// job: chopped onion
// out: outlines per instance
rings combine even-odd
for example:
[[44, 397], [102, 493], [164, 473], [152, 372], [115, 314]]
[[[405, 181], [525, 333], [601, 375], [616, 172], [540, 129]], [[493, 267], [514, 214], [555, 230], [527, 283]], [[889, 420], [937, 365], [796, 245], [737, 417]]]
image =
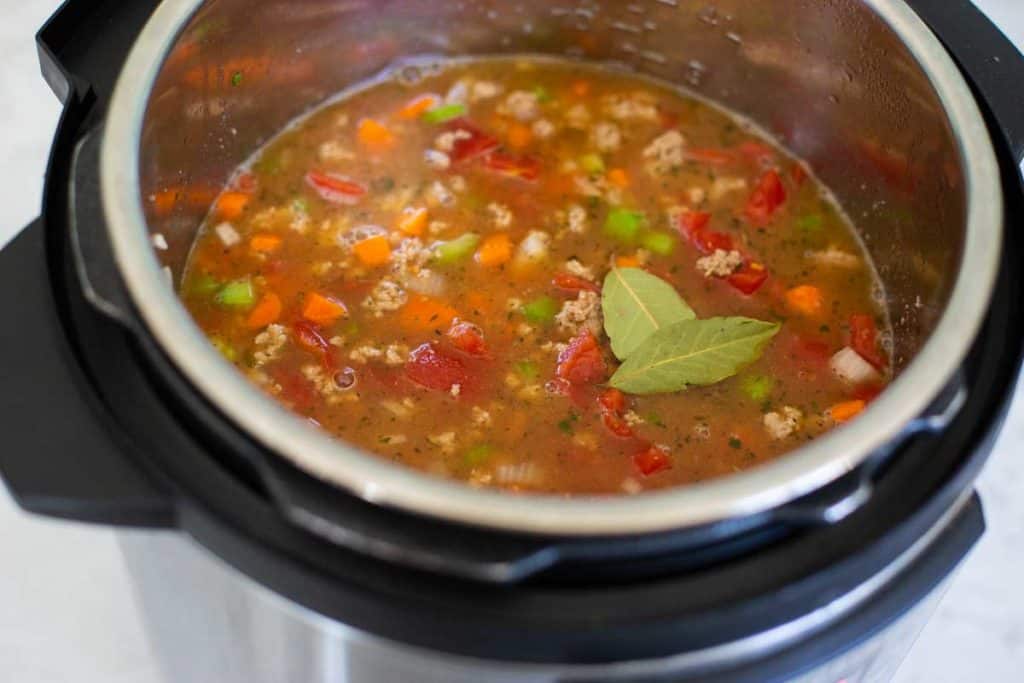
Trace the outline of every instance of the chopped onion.
[[548, 255], [551, 238], [548, 233], [540, 231], [531, 231], [519, 245], [517, 257], [519, 261], [530, 262], [536, 262], [546, 259]]
[[849, 347], [845, 347], [832, 357], [830, 364], [832, 371], [842, 380], [853, 385], [860, 385], [880, 381], [881, 377], [874, 367], [854, 350]]
[[225, 222], [219, 224], [214, 228], [215, 232], [225, 246], [232, 247], [236, 245], [241, 241], [241, 237], [236, 229], [229, 223]]
[[441, 297], [445, 293], [447, 284], [446, 278], [441, 274], [435, 271], [428, 269], [422, 269], [417, 273], [403, 278], [403, 282], [408, 289], [422, 295], [432, 297]]
[[823, 266], [847, 269], [856, 269], [861, 266], [861, 262], [860, 258], [853, 254], [832, 246], [826, 250], [806, 252], [805, 257]]
[[539, 484], [542, 478], [540, 470], [535, 463], [520, 463], [513, 465], [502, 465], [496, 468], [494, 473], [496, 482], [503, 485], [532, 485]]

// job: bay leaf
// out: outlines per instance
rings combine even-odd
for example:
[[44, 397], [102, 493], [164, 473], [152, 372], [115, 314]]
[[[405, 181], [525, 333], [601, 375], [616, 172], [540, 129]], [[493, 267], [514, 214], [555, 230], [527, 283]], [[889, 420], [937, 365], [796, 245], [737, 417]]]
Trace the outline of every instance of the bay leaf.
[[747, 318], [737, 317], [679, 321], [654, 333], [635, 350], [611, 378], [610, 386], [628, 393], [645, 395], [680, 391], [692, 385], [710, 385], [731, 377], [760, 357], [766, 345], [779, 331], [780, 325]]
[[652, 334], [675, 323], [695, 318], [695, 313], [670, 284], [657, 277], [637, 268], [614, 268], [607, 274], [602, 291], [602, 308], [604, 319], [604, 328], [610, 339], [613, 352], [621, 360], [627, 359]]

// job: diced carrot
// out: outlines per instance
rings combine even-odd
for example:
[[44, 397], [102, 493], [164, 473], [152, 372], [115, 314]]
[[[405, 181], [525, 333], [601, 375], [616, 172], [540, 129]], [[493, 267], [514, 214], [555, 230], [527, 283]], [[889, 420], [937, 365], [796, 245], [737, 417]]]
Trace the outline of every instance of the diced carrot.
[[527, 126], [517, 122], [513, 122], [509, 127], [507, 133], [507, 137], [509, 146], [516, 149], [523, 149], [529, 146], [533, 138], [532, 130]]
[[619, 168], [615, 168], [608, 171], [607, 176], [608, 181], [615, 186], [624, 189], [630, 187], [630, 179], [628, 173], [623, 169]]
[[277, 321], [282, 311], [282, 303], [279, 297], [275, 293], [267, 292], [250, 312], [246, 322], [247, 327], [251, 329], [261, 329], [270, 325]]
[[279, 249], [282, 244], [282, 237], [271, 234], [262, 233], [253, 236], [250, 240], [250, 248], [253, 252], [262, 253], [271, 253]]
[[617, 267], [622, 268], [637, 268], [641, 266], [639, 259], [635, 256], [618, 256], [615, 261]]
[[429, 213], [427, 208], [421, 208], [411, 207], [404, 210], [402, 214], [400, 215], [396, 224], [396, 228], [404, 234], [412, 236], [421, 236], [425, 230], [428, 223]]
[[379, 235], [365, 240], [360, 241], [353, 246], [353, 251], [362, 263], [369, 266], [378, 266], [383, 265], [389, 262], [391, 257], [391, 247], [387, 236]]
[[372, 118], [363, 118], [358, 125], [358, 138], [360, 143], [367, 147], [375, 149], [386, 149], [393, 145], [395, 140], [394, 135], [388, 127]]
[[216, 213], [219, 220], [235, 220], [241, 215], [250, 201], [251, 197], [248, 193], [240, 192], [225, 192], [218, 197], [216, 204]]
[[399, 117], [406, 120], [415, 120], [420, 118], [425, 112], [435, 108], [440, 104], [440, 98], [432, 94], [425, 94], [415, 98], [402, 107], [398, 112]]
[[821, 290], [817, 287], [810, 285], [802, 285], [788, 290], [785, 295], [785, 299], [789, 308], [795, 312], [806, 316], [813, 317], [819, 315], [822, 311], [824, 304], [824, 298]]
[[507, 233], [496, 233], [486, 238], [480, 246], [476, 254], [476, 259], [479, 264], [486, 267], [496, 267], [505, 264], [511, 260], [512, 252], [512, 246], [511, 241]]
[[576, 80], [571, 85], [572, 94], [578, 97], [586, 97], [589, 93], [591, 89], [591, 82], [584, 80]]
[[166, 189], [154, 194], [152, 198], [152, 202], [156, 214], [161, 217], [167, 216], [173, 212], [178, 200], [178, 189]]
[[862, 400], [855, 400], [837, 404], [831, 407], [827, 412], [835, 422], [840, 423], [848, 422], [861, 413], [866, 408], [866, 402]]
[[434, 330], [446, 330], [458, 315], [457, 311], [443, 303], [425, 296], [414, 296], [409, 301], [398, 313], [400, 323], [405, 327], [411, 330], [421, 331]]
[[331, 325], [347, 315], [347, 309], [341, 302], [315, 292], [310, 292], [305, 298], [302, 311], [302, 316], [311, 322], [321, 325]]

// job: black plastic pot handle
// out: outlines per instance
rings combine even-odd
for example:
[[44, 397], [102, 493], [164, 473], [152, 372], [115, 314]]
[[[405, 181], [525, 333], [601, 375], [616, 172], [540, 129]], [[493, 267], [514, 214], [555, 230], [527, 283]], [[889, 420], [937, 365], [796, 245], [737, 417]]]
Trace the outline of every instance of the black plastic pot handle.
[[0, 327], [0, 432], [4, 441], [0, 451], [0, 474], [18, 505], [31, 513], [116, 526], [165, 527], [174, 524], [175, 515], [170, 496], [123, 455], [126, 444], [120, 442], [117, 430], [104, 419], [103, 408], [84, 393], [88, 391], [59, 318], [60, 304], [53, 298], [42, 223], [32, 224], [0, 253], [0, 304], [6, 319]]
[[945, 44], [990, 112], [1018, 162], [1024, 159], [1024, 60], [1024, 56], [990, 19], [986, 16], [969, 0], [911, 0], [910, 4]]

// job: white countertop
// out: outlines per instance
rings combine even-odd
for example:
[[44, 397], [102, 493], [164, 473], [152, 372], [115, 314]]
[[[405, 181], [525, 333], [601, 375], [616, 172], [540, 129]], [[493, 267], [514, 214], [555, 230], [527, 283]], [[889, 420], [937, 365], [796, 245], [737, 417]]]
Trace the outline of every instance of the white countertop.
[[[159, 680], [130, 597], [112, 531], [32, 518], [18, 511], [5, 493], [0, 491], [0, 535], [4, 539], [0, 575], [0, 680], [12, 683], [153, 683]], [[1018, 681], [1024, 679], [1024, 593], [1019, 584], [1024, 564], [1024, 402], [1018, 394], [1005, 431], [979, 484], [988, 517], [989, 530], [957, 575], [940, 608], [898, 676], [897, 683], [949, 683]], [[38, 214], [45, 162], [60, 108], [39, 74], [33, 35], [57, 5], [47, 0], [6, 1], [0, 27], [0, 88], [8, 104], [0, 109], [0, 189], [0, 245]], [[976, 0], [1020, 45], [1024, 45], [1024, 0]]]

